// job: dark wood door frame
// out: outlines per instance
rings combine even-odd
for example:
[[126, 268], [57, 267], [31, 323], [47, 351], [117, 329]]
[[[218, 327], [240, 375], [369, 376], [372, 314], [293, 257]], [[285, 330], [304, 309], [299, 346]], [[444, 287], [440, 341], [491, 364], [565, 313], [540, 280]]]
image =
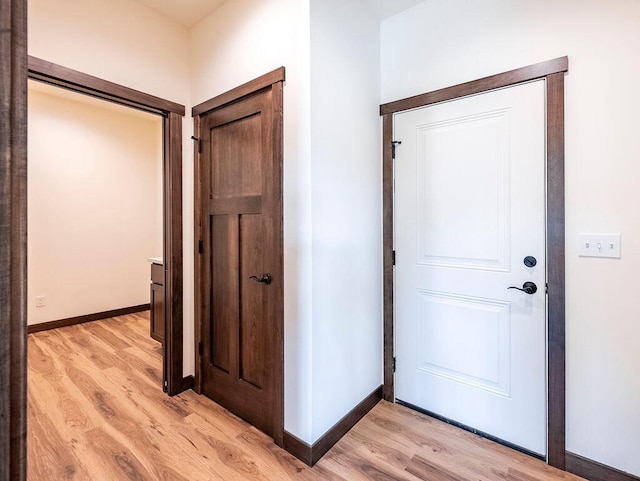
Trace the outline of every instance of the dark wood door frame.
[[[204, 222], [205, 214], [202, 209], [204, 186], [202, 158], [200, 154], [201, 116], [214, 110], [226, 106], [243, 98], [264, 90], [271, 89], [272, 93], [273, 143], [274, 166], [280, 172], [273, 192], [279, 192], [279, 211], [282, 212], [283, 127], [283, 84], [285, 80], [285, 68], [281, 67], [273, 71], [193, 107], [195, 148], [194, 182], [195, 192], [194, 210], [195, 272], [195, 313], [196, 353], [200, 353], [199, 345], [203, 340], [202, 321], [205, 317], [204, 289], [203, 274], [204, 270], [201, 241], [205, 239]], [[284, 425], [284, 309], [283, 272], [274, 272], [271, 288], [277, 289], [276, 297], [278, 298], [276, 331], [274, 335], [276, 342], [274, 357], [275, 365], [270, 367], [274, 372], [274, 440], [277, 445], [283, 446]], [[196, 364], [195, 391], [202, 394], [202, 384], [203, 356], [199, 354]], [[282, 245], [283, 233], [282, 216], [273, 228]], [[278, 265], [283, 266], [283, 252], [274, 252], [279, 257]]]
[[541, 79], [546, 80], [546, 197], [547, 201], [546, 222], [546, 234], [548, 297], [547, 302], [548, 412], [547, 461], [551, 465], [565, 470], [565, 213], [564, 190], [564, 76], [568, 69], [568, 57], [562, 57], [496, 75], [381, 105], [379, 110], [383, 120], [383, 196], [384, 336], [384, 399], [394, 402], [394, 382], [393, 361], [394, 357], [393, 256], [393, 160], [392, 156], [393, 126], [393, 114], [404, 111]]
[[27, 9], [26, 0], [0, 0], [0, 379], [2, 383], [0, 387], [0, 481], [26, 481], [26, 418], [27, 414], [26, 393], [26, 374], [27, 286], [26, 282], [27, 216], [26, 178], [27, 172]]
[[163, 234], [165, 278], [165, 327], [166, 331], [163, 354], [166, 374], [165, 387], [169, 395], [175, 395], [189, 387], [189, 381], [183, 377], [183, 260], [182, 237], [182, 119], [185, 113], [185, 107], [181, 105], [34, 57], [28, 56], [28, 78], [94, 97], [162, 116], [163, 120]]

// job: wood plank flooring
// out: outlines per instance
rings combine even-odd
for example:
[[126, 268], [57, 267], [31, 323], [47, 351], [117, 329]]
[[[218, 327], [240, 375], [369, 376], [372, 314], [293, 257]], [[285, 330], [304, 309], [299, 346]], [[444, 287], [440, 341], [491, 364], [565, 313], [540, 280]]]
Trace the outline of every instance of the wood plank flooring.
[[312, 469], [273, 444], [269, 438], [209, 400], [190, 391], [169, 399], [161, 390], [161, 346], [149, 337], [149, 318], [146, 312], [28, 335], [28, 477], [29, 481], [83, 480], [100, 481], [206, 481], [221, 480], [308, 481], [325, 480], [348, 481], [472, 481], [577, 480], [581, 478], [551, 468], [544, 463], [400, 406], [382, 401]]

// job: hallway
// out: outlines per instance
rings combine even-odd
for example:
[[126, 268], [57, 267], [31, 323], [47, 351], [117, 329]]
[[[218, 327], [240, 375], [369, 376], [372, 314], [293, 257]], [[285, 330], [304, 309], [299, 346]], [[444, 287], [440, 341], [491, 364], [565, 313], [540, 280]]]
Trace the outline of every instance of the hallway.
[[79, 480], [177, 480], [181, 481], [240, 480], [323, 480], [354, 481], [377, 480], [486, 481], [577, 480], [581, 478], [551, 468], [542, 462], [397, 405], [381, 402], [311, 469], [275, 445], [269, 438], [209, 400], [190, 391], [169, 399], [161, 390], [161, 346], [148, 336], [149, 314], [144, 312], [29, 335], [28, 460], [28, 480], [34, 481]]

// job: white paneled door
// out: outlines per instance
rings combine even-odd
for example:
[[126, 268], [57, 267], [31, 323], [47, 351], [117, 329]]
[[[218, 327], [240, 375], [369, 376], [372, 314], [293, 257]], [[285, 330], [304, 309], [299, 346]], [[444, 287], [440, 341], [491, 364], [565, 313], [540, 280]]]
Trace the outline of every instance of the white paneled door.
[[[397, 142], [395, 165], [395, 214], [396, 398], [541, 455], [546, 454], [546, 305], [545, 282], [545, 100], [543, 80], [394, 115], [394, 135]], [[529, 286], [528, 292], [508, 288]]]

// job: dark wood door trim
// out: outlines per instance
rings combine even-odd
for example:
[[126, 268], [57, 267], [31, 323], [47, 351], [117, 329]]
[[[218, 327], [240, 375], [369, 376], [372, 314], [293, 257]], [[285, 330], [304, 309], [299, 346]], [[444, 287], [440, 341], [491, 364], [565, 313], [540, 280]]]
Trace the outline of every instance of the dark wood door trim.
[[255, 93], [264, 88], [270, 87], [276, 83], [285, 81], [285, 67], [280, 67], [274, 70], [208, 100], [197, 105], [192, 108], [192, 116], [196, 117], [213, 110], [217, 108], [236, 101], [248, 95]]
[[394, 220], [393, 216], [394, 206], [394, 179], [392, 150], [393, 130], [393, 114], [386, 114], [382, 116], [383, 124], [383, 262], [383, 346], [384, 370], [383, 399], [391, 402], [395, 402], [394, 387], [394, 275], [393, 269], [394, 261]]
[[384, 380], [383, 394], [385, 400], [394, 401], [393, 347], [394, 343], [393, 290], [393, 165], [392, 152], [393, 128], [393, 114], [404, 111], [544, 78], [546, 82], [547, 219], [548, 321], [548, 450], [547, 461], [551, 465], [565, 470], [565, 265], [564, 142], [564, 75], [568, 70], [568, 56], [559, 58], [473, 81], [381, 105], [380, 110], [383, 123], [383, 220]]
[[548, 374], [548, 463], [561, 469], [566, 469], [565, 420], [565, 283], [565, 222], [564, 171], [564, 72], [550, 74], [546, 78], [546, 95], [547, 189], [547, 281], [548, 285], [547, 336]]
[[[203, 370], [203, 360], [200, 349], [203, 341], [203, 322], [206, 306], [204, 289], [208, 288], [203, 281], [205, 265], [202, 253], [202, 240], [206, 238], [205, 225], [204, 221], [207, 217], [203, 209], [203, 198], [205, 190], [204, 168], [202, 162], [199, 141], [201, 133], [201, 116], [219, 108], [227, 106], [243, 98], [266, 89], [271, 89], [272, 143], [273, 155], [274, 177], [273, 192], [277, 193], [274, 207], [276, 211], [283, 213], [282, 193], [283, 151], [283, 83], [285, 79], [285, 68], [281, 67], [277, 69], [207, 101], [193, 108], [194, 126], [194, 156], [195, 160], [194, 171], [195, 207], [194, 211], [195, 249], [195, 324], [196, 340], [195, 349], [198, 354], [194, 384], [195, 391], [202, 394]], [[274, 366], [272, 366], [274, 379], [274, 440], [277, 445], [283, 446], [284, 425], [284, 288], [283, 277], [284, 254], [281, 250], [273, 253], [277, 258], [277, 270], [272, 271], [273, 281], [270, 287], [276, 290], [277, 304], [274, 308], [277, 321], [275, 327]], [[281, 214], [272, 227], [277, 245], [283, 246], [283, 220]]]
[[164, 118], [164, 247], [163, 257], [165, 272], [164, 292], [165, 296], [165, 332], [163, 348], [166, 369], [167, 393], [171, 395], [179, 394], [183, 389], [183, 265], [182, 186], [182, 115], [174, 112], [167, 112]]
[[194, 379], [194, 389], [198, 394], [202, 394], [202, 384], [201, 361], [202, 351], [201, 347], [202, 335], [202, 324], [201, 320], [202, 310], [202, 277], [201, 273], [204, 268], [203, 251], [203, 240], [204, 236], [202, 222], [203, 216], [201, 211], [202, 195], [203, 186], [201, 185], [203, 173], [200, 156], [201, 119], [198, 114], [194, 118], [194, 163], [194, 250], [194, 323], [195, 343], [194, 350], [196, 357]]
[[164, 358], [166, 374], [166, 388], [169, 395], [174, 395], [184, 391], [183, 370], [183, 256], [182, 223], [182, 118], [186, 108], [182, 105], [166, 100], [30, 56], [28, 60], [28, 78], [40, 81], [129, 107], [136, 108], [163, 116], [163, 188], [164, 228], [165, 306], [165, 329]]
[[568, 57], [565, 56], [498, 74], [410, 97], [396, 101], [385, 103], [380, 106], [380, 115], [392, 114], [445, 101], [486, 92], [527, 82], [538, 79], [546, 78], [555, 73], [568, 72]]
[[28, 60], [29, 78], [43, 82], [117, 103], [156, 113], [164, 114], [172, 112], [185, 116], [185, 106], [96, 77], [29, 55]]
[[27, 198], [26, 194], [27, 164], [27, 8], [25, 0], [0, 0], [0, 336], [0, 424], [0, 481], [26, 481], [26, 418], [27, 414], [26, 393], [26, 305]]

